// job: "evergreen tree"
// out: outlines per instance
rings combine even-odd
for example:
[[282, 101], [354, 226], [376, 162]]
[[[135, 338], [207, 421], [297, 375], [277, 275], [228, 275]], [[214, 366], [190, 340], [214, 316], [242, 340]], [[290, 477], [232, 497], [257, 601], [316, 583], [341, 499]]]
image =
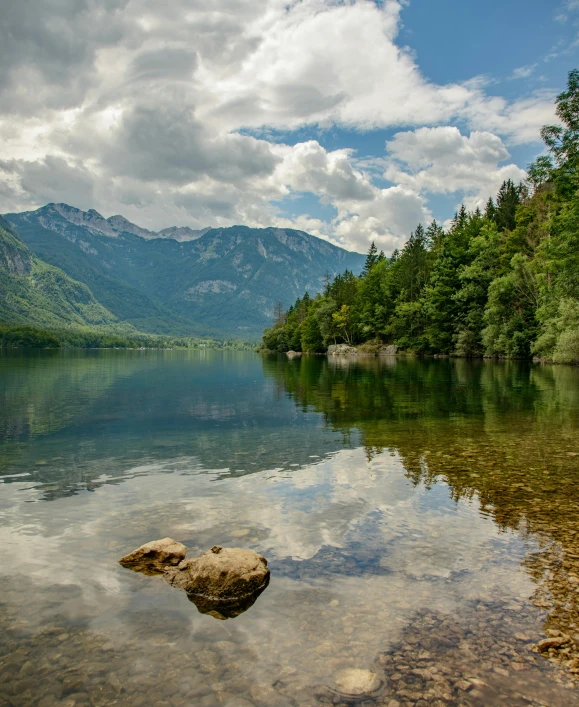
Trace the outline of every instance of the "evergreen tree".
[[479, 208], [469, 213], [463, 203], [446, 232], [434, 221], [426, 230], [419, 224], [400, 252], [396, 249], [388, 259], [372, 242], [361, 277], [348, 271], [324, 282], [324, 292], [312, 299], [307, 293], [285, 312], [276, 307], [274, 326], [264, 332], [264, 347], [277, 351], [287, 351], [289, 347], [318, 353], [334, 342], [360, 343], [369, 340], [395, 343], [407, 351], [457, 354], [468, 356], [486, 354], [526, 359], [533, 353], [572, 363], [579, 363], [579, 102], [579, 71], [572, 71], [567, 89], [557, 98], [557, 113], [563, 125], [545, 127], [542, 133], [551, 156], [543, 155], [530, 165], [527, 182], [516, 185], [510, 179], [503, 183], [495, 199], [489, 198], [483, 214]]
[[367, 254], [365, 264], [362, 272], [363, 276], [368, 275], [371, 270], [374, 266], [379, 260], [378, 250], [373, 240]]

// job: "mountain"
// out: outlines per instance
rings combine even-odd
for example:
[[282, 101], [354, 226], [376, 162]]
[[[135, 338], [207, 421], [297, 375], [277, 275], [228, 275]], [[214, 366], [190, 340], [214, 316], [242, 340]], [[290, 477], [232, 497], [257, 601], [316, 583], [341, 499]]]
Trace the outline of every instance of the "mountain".
[[35, 211], [5, 215], [31, 250], [48, 263], [61, 268], [71, 277], [86, 284], [97, 299], [119, 319], [142, 331], [154, 333], [258, 335], [271, 320], [276, 302], [288, 306], [307, 289], [312, 295], [322, 289], [325, 275], [333, 276], [347, 269], [360, 273], [365, 256], [344, 250], [302, 231], [274, 228], [254, 229], [243, 226], [196, 231], [180, 228], [166, 229], [156, 234], [138, 228], [119, 215], [106, 219], [93, 210], [84, 212], [64, 204], [49, 204]]
[[38, 210], [44, 212], [39, 215], [39, 222], [50, 230], [55, 230], [62, 233], [62, 229], [67, 230], [66, 223], [85, 228], [94, 234], [98, 233], [112, 237], [115, 237], [123, 233], [129, 233], [146, 239], [163, 238], [171, 238], [180, 242], [196, 239], [211, 229], [209, 227], [198, 230], [194, 230], [187, 227], [171, 227], [155, 232], [138, 226], [121, 215], [115, 215], [105, 218], [93, 208], [85, 212], [63, 203], [47, 205], [52, 209]]
[[25, 324], [53, 328], [66, 328], [70, 326], [95, 326], [111, 328], [118, 328], [118, 322], [115, 316], [98, 302], [87, 286], [72, 279], [61, 270], [42, 261], [29, 250], [9, 223], [0, 216], [0, 321], [5, 324]]
[[209, 227], [198, 230], [194, 230], [187, 227], [170, 227], [156, 233], [157, 237], [162, 238], [171, 238], [181, 242], [195, 240], [212, 229]]

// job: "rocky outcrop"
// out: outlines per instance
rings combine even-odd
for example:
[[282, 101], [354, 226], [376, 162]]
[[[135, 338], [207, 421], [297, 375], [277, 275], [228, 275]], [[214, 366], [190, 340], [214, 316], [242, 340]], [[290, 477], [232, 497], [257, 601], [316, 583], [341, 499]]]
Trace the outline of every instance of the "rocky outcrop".
[[345, 344], [339, 344], [335, 345], [328, 346], [327, 354], [328, 356], [339, 355], [354, 355], [358, 353], [356, 348]]
[[166, 568], [173, 565], [177, 565], [184, 560], [187, 550], [186, 546], [170, 538], [167, 537], [160, 540], [152, 541], [145, 544], [124, 557], [120, 560], [120, 564], [125, 567], [148, 575], [162, 574]]
[[395, 345], [381, 345], [373, 341], [371, 342], [367, 342], [359, 347], [354, 347], [347, 344], [342, 344], [332, 345], [328, 347], [327, 354], [329, 356], [340, 355], [396, 355], [398, 352], [398, 347]]
[[285, 353], [288, 358], [292, 358], [302, 356], [302, 352], [298, 352], [291, 350]]
[[170, 227], [159, 231], [156, 235], [157, 238], [167, 238], [182, 242], [196, 240], [212, 229], [208, 227], [200, 229], [192, 229], [188, 227]]
[[191, 597], [215, 603], [233, 603], [242, 601], [263, 590], [268, 585], [270, 573], [266, 559], [254, 551], [240, 548], [224, 548], [216, 546], [197, 558], [186, 560], [173, 567], [166, 568], [165, 577], [171, 585], [184, 590]]
[[254, 551], [240, 548], [223, 548], [217, 545], [199, 557], [185, 560], [187, 548], [169, 537], [164, 539], [147, 543], [120, 560], [120, 564], [130, 569], [149, 575], [162, 574], [171, 585], [185, 591], [190, 601], [195, 604], [200, 613], [208, 614], [217, 619], [223, 620], [236, 617], [251, 607], [269, 583], [270, 575], [266, 559]]

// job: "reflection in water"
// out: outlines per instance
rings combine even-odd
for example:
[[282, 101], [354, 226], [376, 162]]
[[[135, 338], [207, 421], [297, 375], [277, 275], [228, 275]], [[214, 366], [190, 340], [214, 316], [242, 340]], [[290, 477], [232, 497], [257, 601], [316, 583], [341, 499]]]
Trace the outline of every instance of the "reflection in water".
[[[578, 532], [579, 372], [573, 368], [457, 361], [298, 358], [171, 352], [98, 352], [85, 355], [60, 353], [44, 357], [0, 356], [0, 635], [0, 705], [247, 706], [338, 704], [431, 705], [579, 705], [575, 683], [579, 568]], [[227, 622], [193, 611], [186, 595], [160, 580], [122, 569], [116, 559], [146, 538], [169, 536], [187, 545], [193, 556], [214, 545], [248, 547], [268, 557], [274, 580], [250, 610]], [[368, 675], [368, 692], [352, 693], [343, 675]], [[531, 646], [563, 632], [559, 646], [538, 654]]]
[[263, 585], [251, 594], [242, 598], [227, 602], [219, 601], [196, 594], [187, 593], [188, 600], [193, 603], [201, 614], [206, 614], [220, 620], [225, 620], [238, 617], [252, 607], [269, 584], [270, 578], [269, 573]]
[[549, 367], [515, 363], [403, 360], [383, 365], [379, 359], [348, 359], [321, 365], [313, 357], [287, 364], [275, 357], [264, 363], [268, 371], [299, 404], [323, 412], [328, 423], [337, 429], [358, 429], [369, 460], [388, 449], [400, 453], [406, 473], [415, 485], [445, 481], [455, 502], [477, 498], [483, 514], [491, 515], [500, 528], [515, 530], [538, 543], [522, 562], [537, 585], [533, 598], [534, 605], [549, 611], [544, 627], [548, 636], [564, 636], [570, 639], [543, 653], [563, 663], [572, 675], [579, 675], [579, 432], [579, 371], [569, 367]]

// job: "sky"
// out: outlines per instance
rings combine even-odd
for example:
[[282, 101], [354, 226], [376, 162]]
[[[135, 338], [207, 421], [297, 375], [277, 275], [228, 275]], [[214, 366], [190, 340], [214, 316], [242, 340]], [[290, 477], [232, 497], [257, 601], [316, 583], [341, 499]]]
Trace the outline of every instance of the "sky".
[[373, 239], [387, 254], [404, 243], [419, 223], [448, 222], [462, 202], [470, 209], [484, 205], [505, 179], [524, 180], [526, 166], [543, 152], [539, 128], [555, 121], [554, 99], [565, 88], [568, 71], [576, 67], [579, 44], [579, 0], [488, 0], [483, 4], [459, 0], [172, 0], [166, 4], [155, 0], [0, 0], [0, 212], [31, 210], [50, 202], [64, 202], [82, 209], [94, 208], [106, 217], [117, 214], [154, 231], [175, 225], [196, 228], [235, 225], [292, 227], [304, 230], [348, 249], [365, 252]]

